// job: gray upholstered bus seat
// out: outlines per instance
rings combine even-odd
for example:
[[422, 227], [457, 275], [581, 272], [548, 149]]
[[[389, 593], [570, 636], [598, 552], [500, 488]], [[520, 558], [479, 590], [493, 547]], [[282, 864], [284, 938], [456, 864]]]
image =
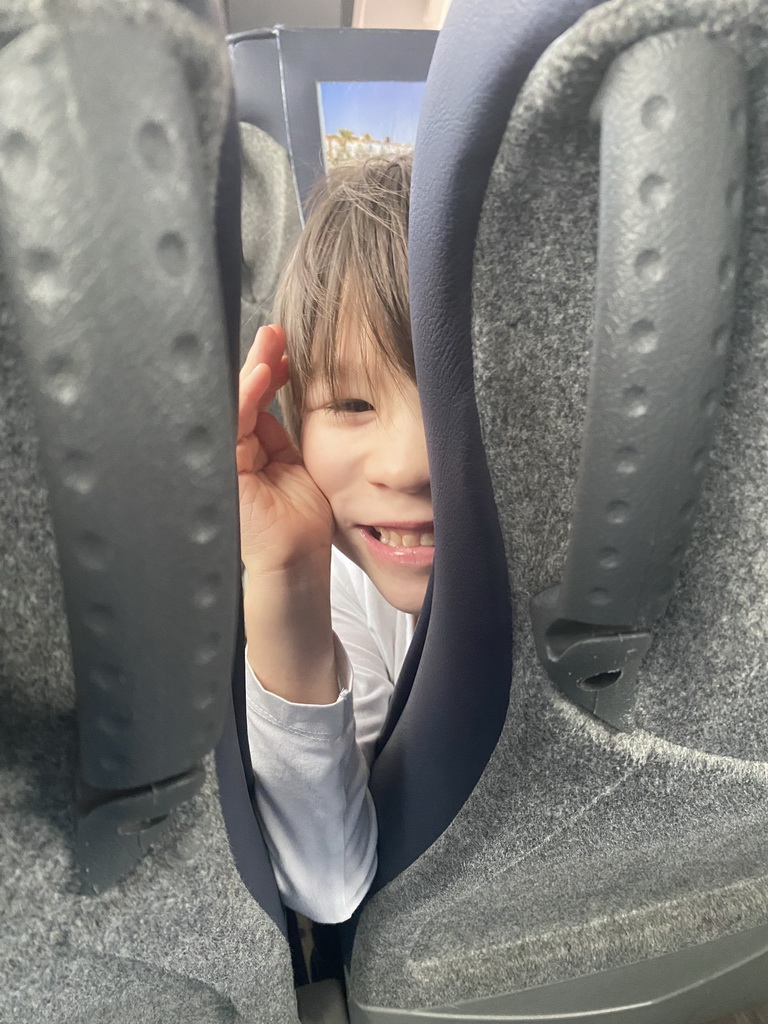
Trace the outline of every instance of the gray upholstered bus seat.
[[347, 29], [285, 29], [279, 28], [242, 32], [228, 37], [243, 151], [242, 238], [243, 262], [242, 327], [241, 347], [244, 360], [259, 324], [271, 322], [273, 293], [280, 273], [300, 229], [303, 209], [313, 186], [324, 175], [322, 125], [318, 87], [321, 82], [425, 80], [437, 33], [429, 31], [399, 31]]
[[[231, 106], [227, 58], [215, 32], [174, 3], [82, 0], [70, 3], [0, 4], [0, 240], [3, 262], [0, 366], [0, 881], [3, 928], [0, 943], [0, 1019], [10, 1023], [297, 1024], [291, 963], [273, 877], [242, 873], [223, 816], [211, 751], [231, 711], [230, 687], [239, 600], [236, 485], [232, 452], [236, 329], [227, 333], [213, 227], [220, 211], [220, 158]], [[226, 755], [217, 768], [227, 778]]]
[[[526, 78], [500, 142], [477, 113], [516, 96], [514, 74], [495, 74], [506, 25], [510, 53], [544, 8], [454, 0], [433, 60], [415, 157], [411, 241], [414, 336], [434, 487], [436, 558], [432, 595], [421, 629], [422, 660], [393, 704], [395, 714], [372, 774], [379, 812], [383, 874], [358, 923], [350, 972], [352, 1020], [368, 1024], [414, 1020], [701, 1022], [768, 999], [768, 332], [765, 117], [768, 93], [768, 5], [757, 0], [617, 0], [597, 6], [551, 43]], [[592, 629], [592, 639], [651, 646], [640, 662], [635, 693], [621, 691], [623, 670], [575, 675], [586, 687], [553, 682], [538, 656], [530, 604], [570, 574], [571, 538], [585, 534], [573, 511], [596, 497], [603, 505], [585, 524], [595, 535], [591, 566], [606, 579], [637, 551], [605, 540], [604, 529], [662, 523], [645, 552], [648, 571], [634, 574], [637, 594], [648, 598], [661, 550], [670, 569], [654, 596], [660, 610]], [[490, 762], [452, 820], [443, 823], [419, 781], [452, 758], [462, 764], [461, 731], [489, 670], [483, 650], [507, 629], [510, 639], [509, 708]], [[692, 402], [685, 378], [666, 394], [692, 343], [714, 376], [696, 376], [696, 428], [713, 439], [686, 447], [678, 476], [633, 493], [633, 483], [662, 452], [672, 465], [696, 433], [678, 412]], [[581, 446], [587, 426], [616, 447], [592, 492], [583, 488], [589, 461]], [[486, 54], [480, 105], [457, 73], [458, 55]], [[459, 576], [473, 595], [473, 561], [493, 599], [479, 620]], [[493, 576], [495, 529], [501, 534], [512, 612]], [[466, 480], [479, 454], [487, 468], [493, 510], [483, 504], [482, 477]], [[488, 182], [479, 222], [466, 222], [472, 189]], [[608, 583], [592, 584], [588, 624], [612, 592]], [[656, 441], [641, 448], [625, 441], [644, 419]], [[551, 662], [572, 639], [566, 628], [551, 637]], [[452, 693], [445, 681], [452, 662], [465, 668]], [[673, 530], [661, 518], [671, 499], [678, 521]], [[442, 650], [443, 680], [428, 671]], [[650, 372], [661, 354], [669, 363], [655, 380]], [[590, 389], [590, 372], [615, 390]]]
[[300, 231], [301, 219], [289, 157], [285, 149], [265, 131], [242, 120], [239, 125], [241, 146], [242, 182], [241, 232], [242, 236], [242, 288], [241, 361], [245, 360], [259, 326], [271, 322], [274, 293], [279, 276]]

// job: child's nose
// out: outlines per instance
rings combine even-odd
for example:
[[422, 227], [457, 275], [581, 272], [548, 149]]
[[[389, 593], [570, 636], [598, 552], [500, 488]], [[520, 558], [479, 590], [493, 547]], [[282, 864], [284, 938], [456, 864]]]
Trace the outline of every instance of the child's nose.
[[367, 460], [366, 473], [370, 482], [381, 487], [414, 493], [422, 492], [429, 489], [429, 473], [426, 443], [421, 415], [406, 415], [381, 428]]

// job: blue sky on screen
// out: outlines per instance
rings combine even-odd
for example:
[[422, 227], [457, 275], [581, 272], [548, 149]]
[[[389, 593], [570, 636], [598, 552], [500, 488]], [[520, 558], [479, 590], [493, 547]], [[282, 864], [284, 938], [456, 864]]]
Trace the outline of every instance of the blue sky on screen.
[[423, 82], [319, 82], [324, 135], [335, 133], [341, 128], [348, 129], [361, 136], [367, 132], [375, 139], [382, 140], [387, 136], [394, 142], [412, 144], [415, 140], [417, 122], [425, 86]]

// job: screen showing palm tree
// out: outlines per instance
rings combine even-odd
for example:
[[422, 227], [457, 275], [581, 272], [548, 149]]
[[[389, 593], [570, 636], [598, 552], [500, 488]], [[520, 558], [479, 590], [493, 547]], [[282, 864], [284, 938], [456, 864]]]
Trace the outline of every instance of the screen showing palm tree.
[[425, 82], [381, 81], [362, 82], [318, 82], [319, 104], [324, 145], [324, 158], [326, 169], [348, 161], [369, 156], [403, 152], [412, 149], [415, 141], [417, 123], [425, 86]]

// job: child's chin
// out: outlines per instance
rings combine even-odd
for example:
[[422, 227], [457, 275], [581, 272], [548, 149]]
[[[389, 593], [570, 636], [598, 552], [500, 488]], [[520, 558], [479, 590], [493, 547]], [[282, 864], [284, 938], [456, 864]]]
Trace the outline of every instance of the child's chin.
[[419, 614], [423, 606], [428, 580], [428, 573], [424, 579], [394, 580], [379, 572], [370, 574], [372, 581], [387, 602], [400, 611], [415, 615]]

